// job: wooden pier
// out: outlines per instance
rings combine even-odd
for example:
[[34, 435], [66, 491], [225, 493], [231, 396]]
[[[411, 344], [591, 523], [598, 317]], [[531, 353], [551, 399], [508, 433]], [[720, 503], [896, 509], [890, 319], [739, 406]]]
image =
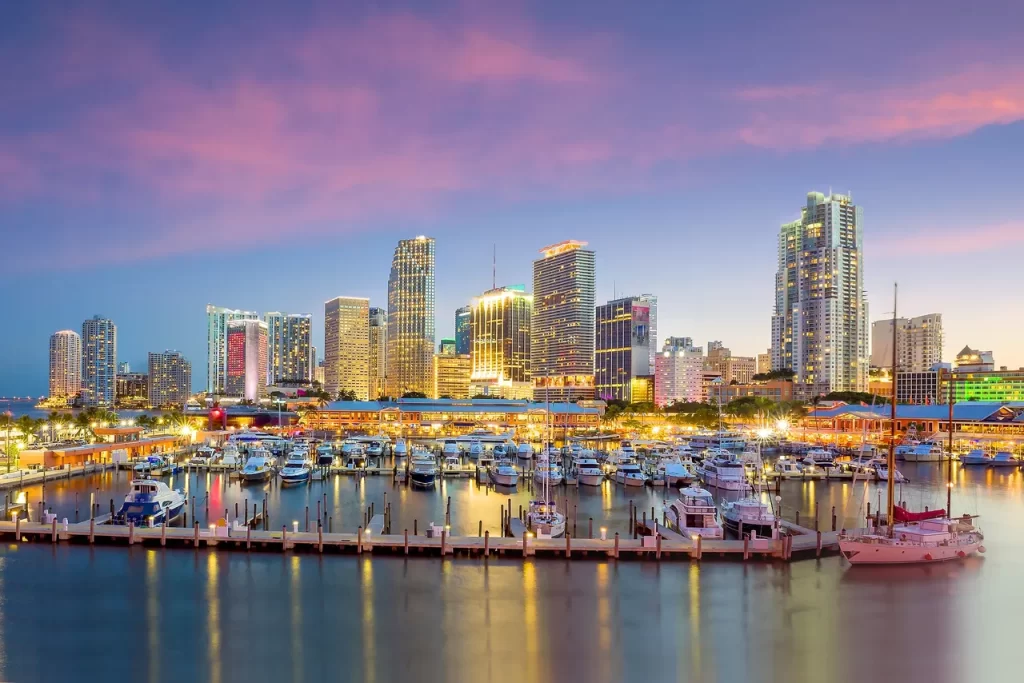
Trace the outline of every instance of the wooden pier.
[[87, 465], [72, 466], [56, 469], [20, 470], [15, 472], [0, 474], [0, 489], [23, 488], [27, 485], [41, 483], [43, 484], [76, 476], [101, 472], [115, 467], [113, 463], [92, 463]]

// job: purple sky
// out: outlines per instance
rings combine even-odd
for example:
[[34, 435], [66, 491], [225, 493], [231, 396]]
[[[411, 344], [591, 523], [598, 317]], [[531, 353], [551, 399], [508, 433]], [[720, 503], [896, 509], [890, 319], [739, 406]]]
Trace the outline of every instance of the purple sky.
[[0, 219], [3, 241], [0, 287], [9, 326], [1, 338], [0, 394], [45, 393], [48, 335], [100, 312], [118, 323], [120, 359], [141, 367], [148, 351], [177, 347], [193, 361], [196, 387], [205, 382], [204, 304], [314, 313], [316, 346], [322, 347], [322, 303], [337, 295], [370, 296], [372, 305], [384, 305], [389, 264], [395, 240], [424, 233], [436, 237], [438, 334], [451, 335], [455, 308], [491, 285], [491, 244], [497, 244], [499, 284], [528, 282], [538, 248], [568, 238], [588, 240], [598, 253], [598, 298], [652, 291], [660, 296], [660, 334], [722, 340], [738, 354], [762, 353], [769, 343], [777, 226], [796, 217], [808, 191], [849, 191], [864, 209], [867, 279], [872, 321], [888, 314], [892, 280], [901, 283], [901, 314], [944, 313], [947, 357], [966, 344], [995, 351], [997, 365], [1024, 366], [1019, 278], [1024, 216], [1024, 3], [1016, 2], [677, 2], [466, 2], [216, 3], [211, 6], [121, 2], [54, 6], [6, 2], [0, 9]]

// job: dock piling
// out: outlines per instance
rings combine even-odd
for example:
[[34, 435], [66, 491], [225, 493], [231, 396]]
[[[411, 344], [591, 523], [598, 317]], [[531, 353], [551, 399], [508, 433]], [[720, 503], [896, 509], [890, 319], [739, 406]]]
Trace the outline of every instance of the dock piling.
[[362, 554], [362, 540], [363, 526], [359, 526], [357, 532], [357, 554]]
[[566, 544], [565, 553], [566, 559], [571, 559], [571, 535], [567, 533], [565, 535]]
[[52, 520], [51, 543], [57, 543], [57, 522], [56, 517]]
[[409, 554], [409, 539], [408, 541], [409, 535], [407, 527], [404, 531], [404, 554], [407, 555]]
[[285, 552], [287, 549], [287, 526], [283, 524], [282, 529], [282, 552]]
[[309, 531], [309, 507], [307, 504], [305, 507], [304, 527], [304, 531], [308, 533]]
[[660, 560], [661, 558], [662, 535], [660, 533], [656, 533], [656, 559]]
[[94, 543], [95, 533], [95, 518], [91, 519], [90, 520], [89, 543], [92, 544]]
[[749, 535], [742, 535], [743, 541], [743, 560], [746, 561], [749, 559], [749, 542], [750, 538]]
[[820, 530], [816, 532], [816, 557], [820, 558], [822, 550], [822, 534]]
[[19, 513], [15, 520], [15, 542], [21, 542], [20, 525], [21, 518]]
[[323, 529], [318, 518], [317, 526], [318, 540], [318, 552], [322, 554], [323, 552]]
[[478, 537], [480, 537], [483, 535], [482, 524], [482, 520], [478, 520]]
[[588, 539], [593, 539], [593, 518], [589, 516], [588, 521]]
[[836, 529], [836, 520], [837, 522], [835, 508], [833, 504], [832, 508], [831, 519], [831, 530], [834, 532]]
[[246, 549], [249, 550], [251, 549], [251, 525], [246, 525]]
[[441, 553], [442, 559], [446, 553], [446, 541], [447, 529], [442, 529], [441, 536]]
[[696, 558], [698, 561], [702, 559], [702, 535], [698, 533], [697, 537], [696, 554]]
[[194, 548], [198, 549], [200, 535], [199, 526], [199, 522], [194, 520], [194, 531], [193, 540]]
[[613, 557], [618, 560], [619, 554], [619, 534], [620, 533], [616, 532], [614, 538], [614, 546]]
[[161, 546], [166, 546], [166, 538], [167, 520], [165, 523], [161, 525]]

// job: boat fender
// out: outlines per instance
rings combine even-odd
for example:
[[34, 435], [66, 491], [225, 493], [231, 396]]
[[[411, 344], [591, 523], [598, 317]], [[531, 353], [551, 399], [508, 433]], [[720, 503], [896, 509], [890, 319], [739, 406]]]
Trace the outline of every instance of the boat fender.
[[985, 547], [983, 546], [979, 546], [979, 549], [978, 549], [980, 553], [985, 553], [986, 551]]
[[926, 553], [924, 557], [925, 560], [930, 561], [934, 558], [932, 556], [930, 553]]
[[901, 534], [900, 539], [902, 541], [906, 541], [907, 539], [905, 534]]
[[957, 553], [960, 558], [962, 558], [966, 557], [966, 553], [962, 550]]

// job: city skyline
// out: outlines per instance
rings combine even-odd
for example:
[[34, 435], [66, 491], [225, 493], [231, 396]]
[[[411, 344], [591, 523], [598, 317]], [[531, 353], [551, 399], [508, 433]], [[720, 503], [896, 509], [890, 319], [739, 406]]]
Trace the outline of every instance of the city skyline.
[[[321, 302], [339, 290], [385, 302], [388, 252], [396, 240], [423, 232], [438, 239], [436, 336], [454, 336], [452, 312], [492, 285], [492, 245], [500, 282], [528, 282], [534, 250], [559, 238], [584, 238], [597, 253], [597, 301], [650, 291], [658, 294], [661, 334], [728, 339], [734, 354], [753, 357], [767, 349], [777, 226], [797, 218], [793, 198], [814, 189], [848, 191], [865, 210], [864, 281], [873, 322], [885, 318], [893, 280], [901, 281], [900, 313], [942, 312], [946, 359], [966, 343], [992, 349], [1000, 365], [1024, 366], [1024, 323], [1012, 315], [1016, 249], [1024, 244], [1024, 201], [1017, 191], [1024, 174], [1012, 151], [1024, 144], [1024, 103], [1016, 31], [1024, 18], [1020, 3], [989, 3], [966, 16], [957, 3], [938, 1], [921, 11], [873, 1], [845, 9], [844, 24], [850, 32], [870, 26], [872, 39], [836, 51], [828, 38], [806, 29], [829, 19], [829, 8], [810, 2], [785, 10], [756, 2], [741, 13], [746, 32], [727, 8], [662, 5], [656, 12], [638, 13], [607, 3], [471, 8], [462, 3], [375, 9], [245, 7], [252, 35], [275, 40], [275, 65], [236, 35], [228, 11], [209, 16], [141, 5], [124, 9], [97, 3], [65, 15], [16, 4], [0, 8], [0, 52], [18, 96], [0, 120], [0, 200], [7, 258], [0, 285], [19, 294], [8, 304], [23, 324], [2, 350], [24, 362], [0, 367], [0, 394], [45, 394], [47, 339], [100, 310], [118, 323], [120, 356], [141, 369], [150, 351], [176, 347], [194, 363], [195, 389], [205, 380], [202, 321], [193, 313], [211, 300], [249, 310], [314, 311], [314, 338], [322, 337]], [[229, 274], [228, 259], [254, 272], [286, 272], [273, 294]], [[684, 268], [691, 281], [716, 284], [682, 297], [676, 275]], [[174, 281], [174, 296], [134, 284]], [[195, 37], [183, 60], [181, 35]], [[768, 54], [752, 67], [742, 54]], [[205, 276], [175, 279], [184, 269]], [[786, 52], [773, 47], [792, 37]]]

